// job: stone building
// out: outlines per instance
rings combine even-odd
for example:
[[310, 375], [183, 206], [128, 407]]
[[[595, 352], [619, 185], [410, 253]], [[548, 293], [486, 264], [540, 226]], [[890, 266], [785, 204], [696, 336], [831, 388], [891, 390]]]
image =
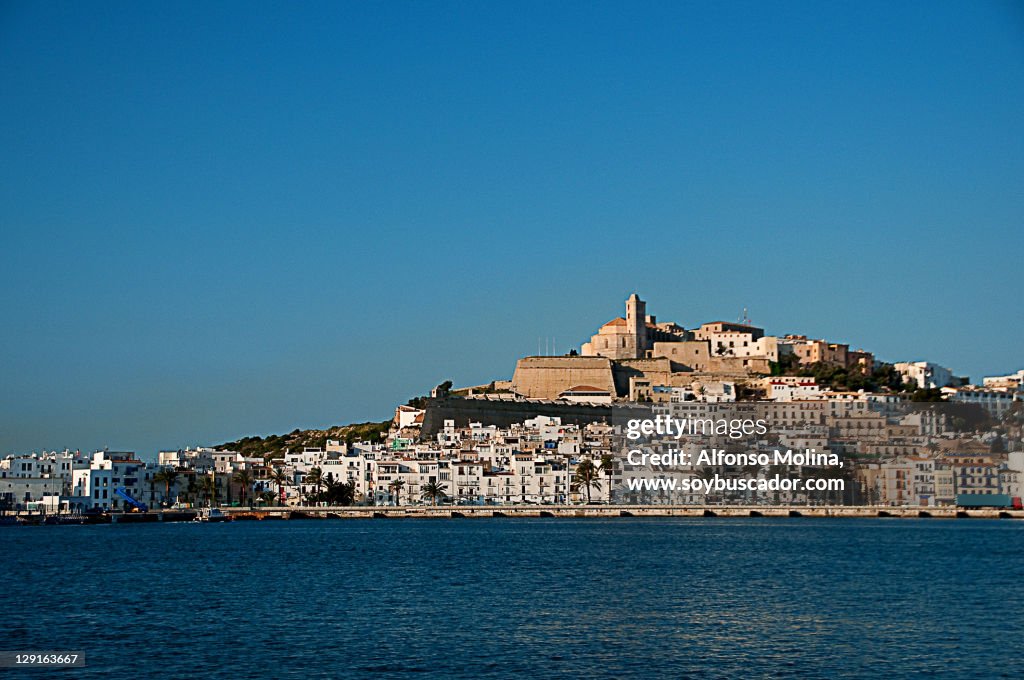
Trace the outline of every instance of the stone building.
[[601, 356], [616, 360], [643, 358], [648, 357], [656, 342], [680, 342], [688, 339], [688, 334], [683, 328], [673, 323], [658, 324], [655, 317], [646, 314], [646, 303], [635, 292], [626, 300], [626, 316], [613, 319], [602, 326], [589, 342], [583, 344], [581, 353], [585, 356]]
[[616, 390], [612, 369], [612, 360], [602, 356], [562, 356], [558, 357], [526, 357], [518, 361], [512, 381], [512, 390], [517, 394], [528, 398], [557, 399], [559, 395], [577, 386], [586, 385], [615, 394]]
[[[518, 361], [510, 390], [521, 397], [554, 400], [575, 397], [574, 388], [587, 385], [594, 392], [607, 392], [615, 398], [653, 398], [654, 388], [687, 387], [695, 378], [735, 380], [770, 373], [770, 361], [777, 359], [773, 338], [765, 337], [762, 329], [749, 325], [718, 322], [703, 325], [693, 333], [674, 323], [658, 323], [656, 317], [647, 314], [646, 304], [635, 292], [625, 301], [626, 315], [607, 322], [582, 346], [580, 355], [526, 357]], [[726, 349], [711, 350], [712, 339]]]

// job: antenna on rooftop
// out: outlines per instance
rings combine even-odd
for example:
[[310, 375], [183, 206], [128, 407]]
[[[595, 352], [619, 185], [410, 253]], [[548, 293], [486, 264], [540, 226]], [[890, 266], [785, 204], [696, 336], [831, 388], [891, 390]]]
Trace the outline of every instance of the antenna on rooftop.
[[749, 317], [747, 307], [744, 307], [741, 315], [737, 323], [747, 325], [752, 325], [752, 321]]

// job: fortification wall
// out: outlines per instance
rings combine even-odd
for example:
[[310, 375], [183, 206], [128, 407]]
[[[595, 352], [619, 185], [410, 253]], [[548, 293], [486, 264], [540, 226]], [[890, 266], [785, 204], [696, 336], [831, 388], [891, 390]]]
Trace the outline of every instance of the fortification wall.
[[672, 377], [673, 369], [672, 362], [665, 358], [647, 358], [643, 359], [633, 359], [617, 361], [613, 366], [613, 373], [618, 396], [624, 398], [629, 396], [629, 382], [632, 377], [648, 379], [654, 384], [665, 385], [670, 384]]
[[709, 347], [707, 341], [687, 341], [683, 342], [655, 342], [652, 352], [653, 357], [665, 357], [688, 370], [703, 370], [707, 367], [710, 356]]
[[771, 372], [769, 359], [763, 357], [713, 357], [708, 363], [705, 372], [726, 374], [736, 376], [744, 377], [752, 375], [767, 375]]
[[518, 360], [512, 382], [512, 390], [518, 394], [530, 398], [554, 400], [565, 390], [576, 386], [585, 385], [616, 393], [611, 360], [605, 357], [565, 356], [567, 357], [526, 357]]

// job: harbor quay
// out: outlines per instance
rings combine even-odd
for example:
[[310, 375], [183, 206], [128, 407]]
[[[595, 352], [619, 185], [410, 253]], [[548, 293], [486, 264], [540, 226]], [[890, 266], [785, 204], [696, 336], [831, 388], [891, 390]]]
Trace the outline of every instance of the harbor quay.
[[[983, 519], [1024, 519], [1024, 510], [992, 508], [865, 506], [823, 505], [818, 506], [762, 505], [579, 505], [444, 506], [417, 505], [410, 506], [300, 506], [265, 508], [230, 507], [221, 509], [223, 521], [326, 520], [361, 519], [463, 519], [486, 518], [590, 518], [599, 519], [622, 518], [826, 518]], [[77, 516], [63, 517], [28, 511], [7, 514], [3, 519], [8, 523], [31, 524], [121, 524], [204, 521], [204, 509], [164, 510], [134, 513], [114, 513], [85, 517]]]
[[828, 506], [758, 506], [708, 505], [688, 506], [646, 505], [642, 506], [616, 505], [581, 506], [577, 505], [540, 506], [516, 505], [487, 507], [444, 506], [366, 507], [305, 508], [254, 510], [232, 508], [225, 511], [236, 519], [263, 519], [276, 516], [283, 519], [320, 518], [351, 519], [380, 518], [486, 518], [490, 517], [527, 518], [606, 518], [629, 517], [675, 518], [716, 517], [728, 518], [747, 517], [782, 518], [866, 518], [889, 517], [895, 518], [998, 519], [1024, 519], [1024, 510], [982, 509], [967, 509], [952, 507]]

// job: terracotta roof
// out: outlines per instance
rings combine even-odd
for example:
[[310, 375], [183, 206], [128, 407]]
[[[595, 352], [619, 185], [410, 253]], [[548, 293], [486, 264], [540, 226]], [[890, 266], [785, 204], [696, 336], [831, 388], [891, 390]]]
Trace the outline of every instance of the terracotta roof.
[[762, 330], [760, 327], [749, 324], [745, 324], [736, 322], [721, 321], [719, 320], [702, 324], [702, 327], [720, 324], [737, 327], [747, 328], [751, 329]]
[[604, 324], [603, 327], [612, 326], [623, 326], [627, 323], [625, 318], [618, 317]]
[[586, 385], [579, 385], [570, 388], [562, 392], [562, 394], [578, 392], [585, 392], [589, 393], [594, 392], [605, 394], [610, 392], [607, 390], [592, 386]]

